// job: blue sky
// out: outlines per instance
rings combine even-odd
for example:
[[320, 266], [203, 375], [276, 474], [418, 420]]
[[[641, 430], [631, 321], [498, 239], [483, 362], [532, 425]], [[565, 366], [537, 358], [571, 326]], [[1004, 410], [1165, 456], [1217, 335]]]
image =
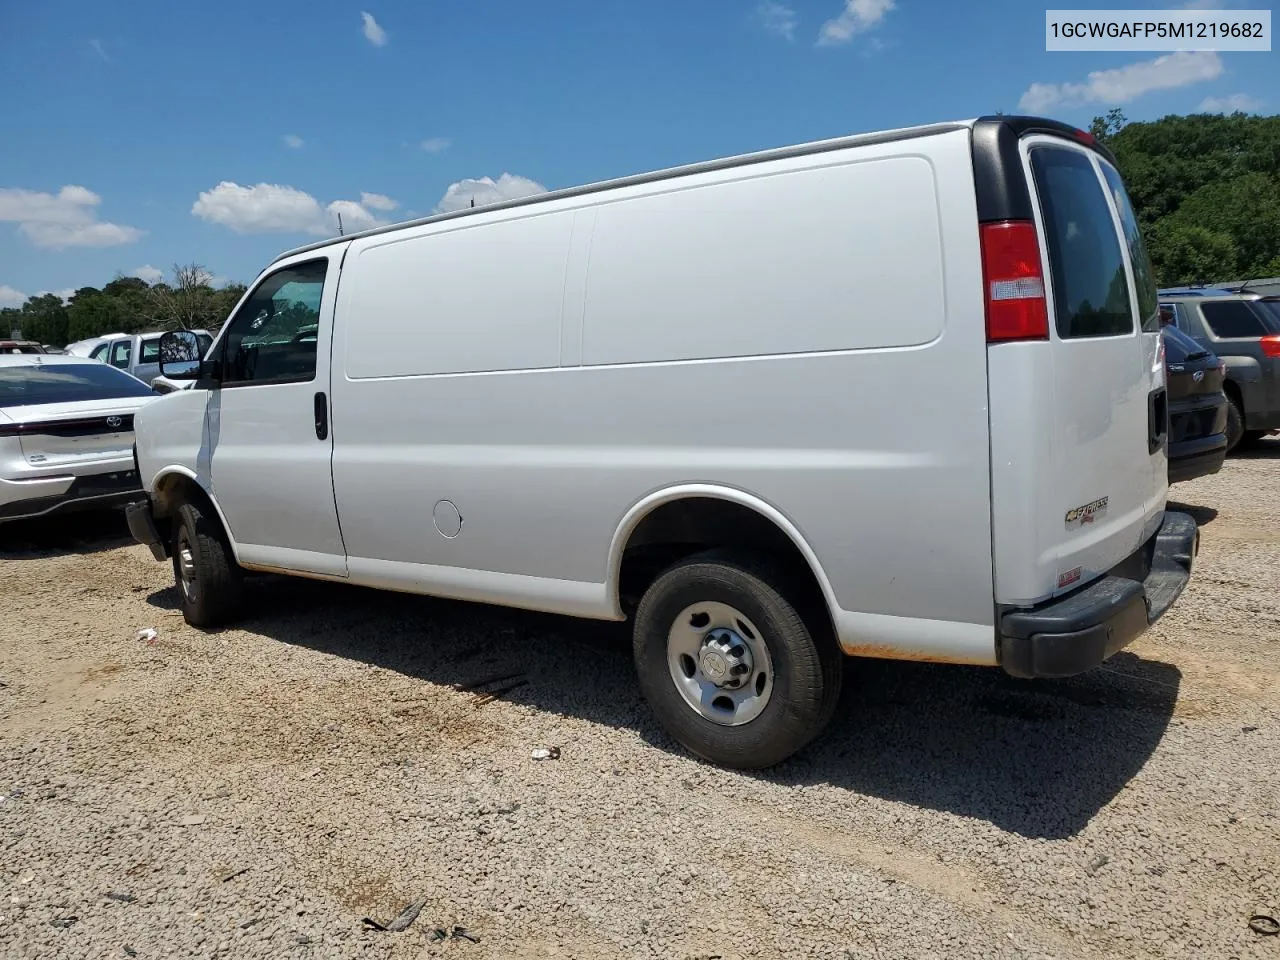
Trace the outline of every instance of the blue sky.
[[[0, 306], [16, 305], [25, 294], [103, 284], [118, 272], [154, 278], [177, 262], [200, 262], [219, 278], [247, 282], [280, 250], [335, 232], [339, 211], [348, 229], [488, 198], [554, 188], [811, 139], [1022, 108], [1082, 125], [1114, 105], [1136, 120], [1206, 109], [1280, 111], [1280, 62], [1275, 53], [1046, 53], [1043, 4], [1006, 0], [977, 4], [937, 0], [678, 0], [566, 2], [407, 0], [223, 0], [217, 7], [135, 0], [126, 5], [74, 0], [0, 7]], [[1185, 5], [1245, 8], [1262, 3], [1200, 1]], [[1176, 6], [1131, 1], [1122, 7]]]

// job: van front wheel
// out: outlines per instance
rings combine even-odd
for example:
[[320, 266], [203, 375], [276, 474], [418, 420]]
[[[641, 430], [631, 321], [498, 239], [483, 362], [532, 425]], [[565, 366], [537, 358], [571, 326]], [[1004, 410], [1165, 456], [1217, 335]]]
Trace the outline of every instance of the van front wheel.
[[636, 613], [634, 652], [640, 686], [654, 713], [671, 736], [696, 755], [723, 766], [758, 770], [777, 764], [816, 738], [831, 717], [840, 692], [841, 656], [828, 630], [822, 629], [815, 614], [812, 629], [778, 587], [783, 578], [756, 563], [703, 556], [680, 562], [665, 572], [647, 589]]
[[201, 628], [218, 626], [233, 620], [239, 613], [242, 600], [242, 571], [235, 561], [229, 545], [217, 520], [207, 516], [201, 506], [188, 502], [179, 506], [174, 527], [173, 562], [175, 579], [184, 618], [188, 624]]

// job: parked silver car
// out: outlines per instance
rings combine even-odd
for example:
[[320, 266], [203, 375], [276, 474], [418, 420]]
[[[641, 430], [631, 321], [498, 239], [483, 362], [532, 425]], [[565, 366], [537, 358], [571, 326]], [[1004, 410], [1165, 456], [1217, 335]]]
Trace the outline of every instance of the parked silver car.
[[1224, 389], [1229, 401], [1227, 430], [1228, 450], [1241, 443], [1255, 441], [1280, 427], [1280, 297], [1259, 295], [1249, 290], [1243, 293], [1217, 288], [1191, 288], [1160, 291], [1162, 323], [1171, 323], [1225, 361], [1227, 368]]
[[150, 387], [125, 372], [82, 357], [36, 354], [0, 355], [0, 522], [70, 509], [124, 504], [138, 498], [141, 487], [133, 453], [135, 412], [158, 395]]

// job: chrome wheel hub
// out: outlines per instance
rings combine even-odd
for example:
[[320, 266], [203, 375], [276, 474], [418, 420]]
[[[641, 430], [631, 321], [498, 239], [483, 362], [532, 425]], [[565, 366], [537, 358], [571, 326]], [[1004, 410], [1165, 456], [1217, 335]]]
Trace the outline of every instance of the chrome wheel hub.
[[722, 627], [711, 631], [703, 641], [699, 664], [702, 673], [706, 679], [723, 688], [739, 688], [754, 670], [752, 657], [748, 645], [733, 631]]
[[668, 664], [671, 677], [685, 702], [702, 717], [717, 724], [732, 726], [748, 723], [763, 711], [773, 692], [773, 671], [769, 648], [761, 631], [740, 611], [730, 605], [718, 602], [691, 604], [675, 618], [668, 635]]

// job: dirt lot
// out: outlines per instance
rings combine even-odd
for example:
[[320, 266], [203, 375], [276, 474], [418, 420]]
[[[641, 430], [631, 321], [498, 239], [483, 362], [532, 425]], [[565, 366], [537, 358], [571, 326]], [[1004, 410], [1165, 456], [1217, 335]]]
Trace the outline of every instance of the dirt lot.
[[[299, 581], [265, 579], [254, 586], [255, 613], [242, 629], [206, 635], [184, 626], [166, 568], [126, 541], [118, 516], [2, 528], [0, 556], [0, 957], [673, 957], [1280, 957], [1280, 938], [1251, 931], [1250, 915], [1280, 911], [1280, 441], [1274, 439], [1213, 477], [1173, 489], [1204, 526], [1199, 569], [1184, 598], [1153, 631], [1102, 669], [1068, 682], [1022, 684], [989, 670], [865, 661], [851, 665], [846, 703], [823, 741], [766, 777], [728, 773], [688, 759], [659, 732], [636, 693], [625, 629]], [[510, 674], [528, 682], [487, 703], [453, 685]], [[386, 922], [420, 899], [422, 914], [403, 932], [368, 930], [363, 917]], [[559, 760], [532, 761], [531, 749], [558, 745]], [[158, 628], [154, 643], [134, 639], [140, 627]]]

